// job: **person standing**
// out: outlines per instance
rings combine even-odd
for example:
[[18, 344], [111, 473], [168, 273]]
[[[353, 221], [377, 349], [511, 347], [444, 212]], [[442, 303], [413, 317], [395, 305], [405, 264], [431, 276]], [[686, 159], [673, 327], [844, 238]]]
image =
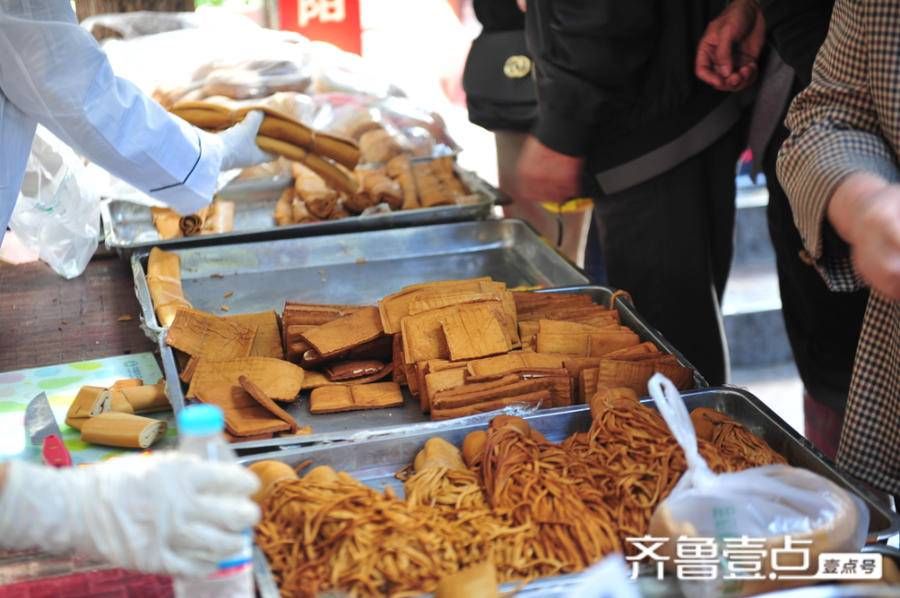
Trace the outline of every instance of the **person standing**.
[[884, 491], [900, 496], [900, 183], [900, 110], [900, 4], [890, 0], [838, 0], [835, 4], [829, 33], [816, 59], [810, 86], [793, 101], [786, 124], [791, 132], [778, 157], [777, 172], [793, 208], [794, 219], [807, 250], [828, 287], [834, 291], [851, 291], [867, 285], [871, 290], [855, 360], [845, 418], [837, 456], [838, 466]]
[[639, 311], [687, 356], [712, 385], [728, 381], [729, 368], [720, 307], [733, 253], [735, 165], [742, 148], [744, 107], [740, 97], [714, 90], [693, 77], [694, 51], [708, 23], [725, 8], [724, 0], [691, 0], [686, 2], [529, 0], [526, 13], [526, 30], [536, 66], [539, 116], [525, 143], [518, 166], [519, 199], [525, 201], [559, 201], [581, 195], [580, 173], [587, 166], [601, 192], [594, 208], [609, 284], [630, 292]]
[[717, 90], [733, 92], [742, 90], [753, 84], [759, 71], [762, 77], [749, 126], [748, 142], [753, 152], [753, 174], [764, 172], [768, 195], [767, 217], [770, 236], [775, 253], [784, 323], [795, 361], [804, 386], [805, 435], [827, 456], [835, 456], [849, 388], [854, 358], [868, 295], [867, 288], [848, 293], [832, 293], [814, 268], [794, 223], [789, 202], [775, 172], [776, 154], [789, 134], [783, 123], [791, 99], [810, 84], [815, 56], [826, 36], [834, 0], [735, 0], [709, 25], [698, 47], [696, 75]]

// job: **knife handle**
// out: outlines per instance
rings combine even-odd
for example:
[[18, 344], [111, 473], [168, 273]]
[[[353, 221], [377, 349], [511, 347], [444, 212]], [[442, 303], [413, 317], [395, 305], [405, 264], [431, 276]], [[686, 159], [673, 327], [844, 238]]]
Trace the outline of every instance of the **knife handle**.
[[55, 435], [50, 435], [44, 439], [42, 447], [42, 454], [43, 462], [47, 465], [59, 468], [72, 466], [72, 462], [70, 454], [60, 438]]

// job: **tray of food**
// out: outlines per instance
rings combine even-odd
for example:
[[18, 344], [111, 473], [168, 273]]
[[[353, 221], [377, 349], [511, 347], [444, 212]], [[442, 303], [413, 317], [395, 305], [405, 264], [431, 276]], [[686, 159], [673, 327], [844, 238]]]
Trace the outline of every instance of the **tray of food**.
[[[282, 596], [306, 596], [332, 589], [360, 596], [434, 591], [442, 577], [464, 567], [492, 560], [500, 582], [513, 582], [502, 589], [516, 589], [515, 579], [537, 579], [525, 587], [524, 595], [564, 595], [582, 568], [611, 552], [628, 550], [626, 538], [645, 536], [653, 509], [669, 493], [685, 468], [683, 454], [650, 400], [641, 402], [628, 389], [608, 389], [595, 395], [587, 406], [539, 411], [521, 418], [480, 415], [354, 444], [301, 447], [241, 459], [261, 478], [262, 520], [256, 531], [256, 541], [264, 556], [256, 563], [261, 589], [279, 588]], [[900, 521], [883, 498], [859, 487], [749, 392], [734, 387], [688, 391], [683, 395], [709, 465], [718, 473], [780, 462], [811, 470], [860, 497], [869, 509], [869, 541], [887, 537], [900, 530]], [[543, 506], [557, 515], [551, 523], [533, 524]]]
[[171, 248], [321, 235], [484, 219], [489, 217], [500, 192], [471, 172], [457, 167], [450, 158], [426, 159], [399, 158], [403, 163], [390, 164], [384, 168], [370, 167], [357, 169], [353, 175], [361, 181], [357, 193], [330, 188], [322, 178], [298, 163], [293, 164], [293, 177], [279, 177], [264, 181], [237, 181], [226, 187], [209, 207], [196, 214], [182, 216], [167, 208], [155, 208], [125, 200], [113, 199], [104, 202], [101, 207], [106, 247], [126, 256], [136, 250], [156, 246]]
[[[294, 239], [175, 249], [171, 251], [180, 260], [180, 281], [187, 299], [198, 309], [223, 315], [281, 309], [285, 301], [340, 304], [372, 304], [403, 286], [437, 280], [486, 276], [513, 286], [555, 287], [588, 284], [587, 277], [548, 245], [524, 222], [517, 220], [488, 220]], [[161, 329], [147, 285], [147, 266], [150, 250], [144, 249], [135, 253], [131, 260], [137, 293], [146, 327], [158, 333]]]
[[[212, 312], [202, 299], [211, 296], [218, 301], [233, 291], [192, 293], [188, 277], [179, 273], [179, 253], [153, 249], [145, 269], [157, 321], [168, 326], [159, 339], [169, 398], [177, 411], [187, 400], [214, 403], [227, 410], [228, 431], [241, 448], [268, 448], [300, 443], [353, 440], [407, 426], [505, 408], [538, 408], [582, 403], [597, 387], [610, 384], [627, 385], [643, 395], [647, 381], [657, 370], [668, 374], [682, 389], [706, 385], [705, 381], [661, 335], [639, 317], [625, 295], [600, 287], [579, 287], [540, 292], [511, 291], [507, 284], [486, 277], [415, 284], [388, 292], [370, 303], [331, 303], [298, 302], [285, 285], [276, 296], [260, 282], [250, 287], [254, 300], [234, 310]], [[312, 299], [322, 301], [329, 293], [322, 289]], [[182, 257], [199, 249], [181, 250]]]

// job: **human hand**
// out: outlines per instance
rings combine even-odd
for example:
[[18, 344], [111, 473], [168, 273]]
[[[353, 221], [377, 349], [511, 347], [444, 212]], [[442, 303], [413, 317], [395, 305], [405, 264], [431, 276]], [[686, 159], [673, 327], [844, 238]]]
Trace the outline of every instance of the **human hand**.
[[584, 162], [583, 158], [571, 156], [554, 151], [541, 143], [533, 136], [529, 135], [525, 142], [517, 165], [516, 188], [515, 196], [517, 200], [532, 202], [561, 202], [581, 194], [580, 179]]
[[171, 453], [160, 453], [150, 456], [138, 455], [114, 459], [92, 466], [67, 469], [53, 469], [20, 462], [10, 463], [6, 473], [6, 484], [0, 496], [0, 545], [12, 548], [38, 547], [54, 552], [75, 552], [87, 556], [101, 558], [116, 566], [148, 572], [194, 577], [213, 572], [217, 563], [241, 552], [245, 546], [245, 533], [259, 519], [259, 509], [249, 498], [259, 485], [256, 477], [237, 465], [205, 462], [195, 457]]
[[851, 256], [856, 272], [870, 287], [892, 300], [900, 300], [900, 185], [890, 185], [877, 177], [859, 173], [850, 176], [840, 185], [828, 205], [828, 217], [837, 232], [851, 246]]
[[277, 157], [260, 149], [255, 141], [261, 124], [264, 118], [263, 111], [255, 110], [248, 113], [241, 122], [219, 133], [218, 137], [222, 141], [223, 151], [221, 170], [225, 171], [235, 168], [243, 168], [273, 161]]
[[710, 22], [698, 45], [695, 63], [695, 73], [697, 77], [719, 91], [733, 92], [741, 90], [752, 84], [758, 73], [759, 66], [757, 62], [765, 41], [765, 19], [756, 0], [736, 0], [729, 4], [717, 18]]

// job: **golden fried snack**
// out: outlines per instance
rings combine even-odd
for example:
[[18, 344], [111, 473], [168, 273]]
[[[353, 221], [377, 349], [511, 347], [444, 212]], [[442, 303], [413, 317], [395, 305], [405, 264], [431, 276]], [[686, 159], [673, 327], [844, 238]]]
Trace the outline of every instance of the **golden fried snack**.
[[158, 233], [161, 239], [166, 240], [182, 237], [182, 232], [180, 226], [181, 215], [169, 208], [159, 207], [154, 206], [150, 208], [151, 210], [152, 222]]
[[278, 359], [262, 357], [246, 357], [222, 361], [207, 359], [200, 359], [190, 383], [186, 396], [188, 398], [195, 398], [206, 389], [217, 388], [224, 384], [233, 387], [239, 387], [239, 378], [243, 375], [260, 387], [268, 396], [277, 401], [288, 402], [296, 400], [303, 385], [304, 373], [303, 369], [289, 362]]
[[469, 377], [479, 378], [517, 372], [521, 370], [540, 368], [557, 369], [563, 367], [564, 360], [563, 356], [556, 354], [549, 354], [519, 351], [514, 351], [507, 354], [468, 361], [467, 368]]
[[256, 327], [251, 328], [238, 322], [193, 309], [187, 308], [178, 310], [166, 336], [166, 344], [194, 357], [216, 360], [225, 360], [249, 356], [256, 336]]
[[439, 322], [445, 338], [450, 359], [454, 361], [473, 359], [509, 352], [512, 347], [502, 325], [498, 308], [492, 308], [490, 304], [476, 304], [457, 305], [450, 308]]
[[297, 474], [293, 468], [282, 462], [273, 460], [265, 460], [253, 463], [247, 467], [259, 479], [260, 485], [256, 493], [251, 496], [251, 499], [258, 504], [261, 504], [275, 484], [283, 480], [295, 480], [299, 479]]
[[139, 414], [170, 410], [171, 405], [166, 394], [165, 380], [160, 380], [157, 384], [120, 388], [116, 389], [112, 388], [101, 393], [91, 411], [91, 415], [95, 416], [107, 412], [115, 412]]
[[357, 180], [336, 164], [289, 143], [263, 135], [257, 135], [256, 140], [258, 146], [265, 151], [279, 155], [291, 160], [303, 163], [329, 183], [341, 191], [348, 193], [356, 193], [359, 189]]
[[281, 194], [276, 203], [274, 215], [275, 222], [277, 226], [286, 226], [295, 223], [292, 205], [295, 192], [293, 188], [286, 188]]
[[403, 204], [403, 192], [401, 186], [395, 181], [385, 175], [384, 170], [380, 169], [357, 169], [356, 173], [361, 185], [361, 189], [360, 193], [368, 196], [371, 200], [371, 205], [376, 205], [380, 203], [387, 203], [392, 210], [400, 210]]
[[403, 201], [400, 209], [406, 210], [420, 208], [421, 204], [419, 202], [409, 157], [401, 154], [389, 160], [386, 166], [386, 173], [400, 185], [403, 195]]
[[775, 464], [787, 464], [786, 459], [770, 448], [766, 442], [726, 415], [709, 408], [696, 408], [691, 413], [691, 420], [695, 427], [697, 437], [709, 442], [716, 448], [722, 457], [729, 465], [729, 470], [738, 471], [752, 467]]
[[403, 405], [403, 396], [399, 385], [394, 382], [376, 382], [378, 383], [355, 385], [332, 385], [315, 388], [311, 393], [309, 403], [311, 413], [330, 413], [347, 411], [395, 407]]
[[251, 329], [256, 328], [256, 334], [250, 349], [249, 356], [269, 357], [283, 359], [284, 353], [277, 313], [273, 311], [230, 315], [222, 317], [228, 321], [232, 321]]
[[147, 449], [164, 436], [167, 426], [165, 421], [158, 420], [125, 413], [107, 412], [90, 418], [83, 422], [81, 429], [81, 439], [87, 443], [124, 448]]
[[238, 380], [240, 385], [244, 390], [248, 394], [261, 406], [270, 413], [276, 417], [289, 425], [290, 432], [295, 434], [299, 431], [300, 427], [296, 420], [269, 397], [264, 391], [245, 376], [241, 375]]
[[287, 432], [291, 429], [291, 425], [274, 415], [257, 401], [239, 385], [235, 385], [225, 382], [206, 385], [198, 391], [196, 399], [203, 403], [216, 405], [222, 409], [225, 419], [226, 431], [239, 440], [270, 438], [276, 433]]
[[65, 422], [69, 426], [80, 430], [84, 422], [91, 417], [95, 405], [100, 402], [100, 397], [107, 390], [101, 387], [91, 386], [83, 386], [79, 390], [75, 398], [68, 409]]
[[419, 472], [429, 467], [440, 467], [450, 469], [455, 469], [464, 471], [467, 469], [462, 457], [462, 453], [458, 448], [441, 438], [437, 437], [427, 440], [422, 450], [417, 453], [413, 461], [414, 471]]
[[201, 226], [200, 234], [217, 234], [230, 232], [233, 230], [235, 210], [235, 203], [231, 201], [227, 201], [216, 199], [210, 205], [204, 214]]
[[356, 310], [352, 313], [306, 331], [302, 334], [302, 338], [306, 341], [323, 357], [328, 357], [340, 354], [374, 340], [384, 334], [378, 310], [374, 307], [364, 307]]
[[147, 282], [156, 315], [161, 325], [167, 327], [171, 325], [178, 310], [192, 307], [183, 294], [180, 271], [180, 259], [177, 254], [164, 251], [154, 246], [149, 253], [147, 272]]
[[381, 315], [383, 327], [386, 333], [391, 334], [401, 332], [400, 325], [402, 319], [410, 314], [410, 306], [417, 300], [426, 295], [438, 295], [451, 293], [482, 292], [481, 282], [492, 282], [489, 277], [477, 278], [462, 280], [437, 281], [407, 286], [395, 293], [384, 297], [379, 303], [379, 311]]

